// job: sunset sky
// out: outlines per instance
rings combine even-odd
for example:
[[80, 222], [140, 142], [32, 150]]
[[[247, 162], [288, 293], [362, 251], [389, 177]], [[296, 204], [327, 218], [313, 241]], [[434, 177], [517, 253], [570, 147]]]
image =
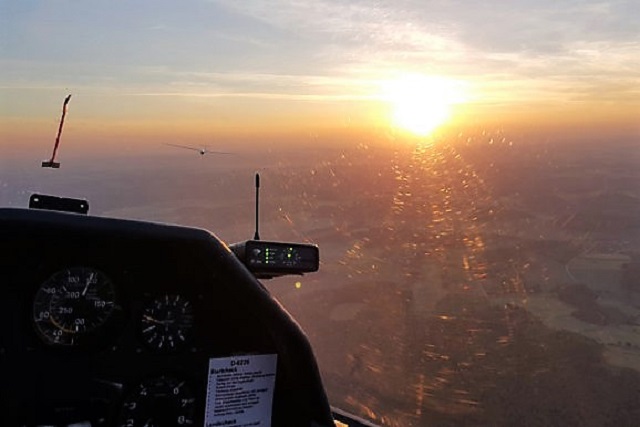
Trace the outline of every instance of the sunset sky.
[[34, 142], [54, 136], [64, 96], [73, 94], [64, 135], [70, 138], [120, 139], [132, 143], [153, 140], [203, 142], [233, 135], [250, 139], [256, 136], [346, 134], [364, 131], [382, 133], [393, 125], [394, 104], [388, 88], [417, 76], [454, 91], [434, 90], [434, 85], [408, 90], [429, 104], [418, 101], [414, 108], [432, 115], [433, 102], [450, 106], [448, 125], [509, 125], [580, 128], [585, 125], [638, 132], [635, 122], [640, 110], [640, 5], [639, 1], [539, 0], [498, 1], [370, 0], [206, 0], [190, 1], [146, 0], [140, 1], [0, 0], [0, 128], [2, 144]]

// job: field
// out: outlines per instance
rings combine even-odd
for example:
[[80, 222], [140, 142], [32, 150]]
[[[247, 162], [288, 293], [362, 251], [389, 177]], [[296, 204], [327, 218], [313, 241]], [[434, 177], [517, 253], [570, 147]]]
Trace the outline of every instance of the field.
[[0, 201], [3, 206], [23, 206], [30, 191], [89, 198], [93, 214], [177, 223], [206, 228], [230, 244], [253, 237], [253, 173], [258, 169], [262, 175], [261, 234], [264, 239], [314, 242], [320, 246], [322, 263], [319, 273], [268, 281], [267, 286], [307, 332], [314, 347], [332, 404], [388, 426], [456, 425], [633, 425], [640, 417], [640, 293], [631, 274], [640, 261], [640, 160], [633, 142], [612, 144], [578, 143], [510, 143], [499, 135], [487, 135], [472, 142], [462, 137], [430, 144], [373, 146], [359, 145], [293, 152], [246, 153], [229, 163], [213, 158], [122, 159], [100, 169], [71, 162], [69, 174], [49, 176], [4, 168], [0, 180]]

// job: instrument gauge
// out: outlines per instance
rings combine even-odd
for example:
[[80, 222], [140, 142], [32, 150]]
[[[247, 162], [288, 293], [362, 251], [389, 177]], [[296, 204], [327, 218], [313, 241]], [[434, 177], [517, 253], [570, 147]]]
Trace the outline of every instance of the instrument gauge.
[[179, 294], [175, 295], [166, 294], [162, 296], [154, 299], [143, 308], [141, 320], [141, 335], [143, 343], [149, 348], [155, 351], [168, 352], [174, 351], [179, 349], [188, 342], [193, 328], [194, 322], [193, 306], [189, 300]]
[[113, 313], [116, 303], [116, 295], [113, 283], [103, 272], [89, 267], [75, 267], [62, 270], [53, 274], [50, 278], [40, 285], [34, 297], [33, 306], [33, 319], [37, 330], [42, 340], [48, 345], [71, 346], [78, 345], [83, 339], [95, 332], [108, 322]]
[[122, 404], [118, 426], [123, 427], [153, 426], [160, 427], [166, 426], [195, 425], [195, 410], [196, 400], [192, 391], [186, 382], [171, 376], [162, 376], [148, 379], [135, 386]]

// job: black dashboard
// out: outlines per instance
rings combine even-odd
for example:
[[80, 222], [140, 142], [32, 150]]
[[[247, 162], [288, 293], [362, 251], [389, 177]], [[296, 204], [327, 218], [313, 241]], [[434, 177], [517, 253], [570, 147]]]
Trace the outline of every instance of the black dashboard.
[[221, 240], [205, 230], [136, 221], [110, 219], [50, 211], [0, 208], [0, 372], [1, 426], [172, 426], [176, 425], [213, 426], [333, 426], [331, 413], [310, 345], [299, 327]]

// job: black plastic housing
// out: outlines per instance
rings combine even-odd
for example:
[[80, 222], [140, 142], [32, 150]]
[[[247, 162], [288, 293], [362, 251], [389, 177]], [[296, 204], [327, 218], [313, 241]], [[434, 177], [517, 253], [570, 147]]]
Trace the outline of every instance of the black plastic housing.
[[243, 242], [234, 244], [229, 247], [236, 255], [255, 276], [259, 278], [271, 278], [286, 275], [301, 275], [305, 273], [314, 272], [319, 269], [319, 249], [317, 245], [309, 244], [255, 240], [250, 240]]
[[[271, 426], [333, 426], [331, 412], [309, 341], [296, 322], [219, 239], [206, 230], [137, 221], [120, 220], [57, 212], [7, 208], [0, 211], [0, 426], [66, 425], [86, 421], [96, 426], [116, 426], [127, 394], [146, 378], [166, 375], [182, 378], [189, 383], [196, 400], [196, 425], [203, 425], [208, 363], [211, 358], [245, 355], [277, 354], [277, 367], [271, 421]], [[112, 280], [116, 288], [119, 315], [99, 339], [80, 347], [57, 348], [42, 342], [34, 328], [33, 299], [39, 286], [58, 270], [85, 265], [100, 270]], [[155, 296], [179, 294], [193, 302], [195, 327], [189, 345], [177, 352], [155, 352], [141, 345], [139, 325], [145, 301]]]

